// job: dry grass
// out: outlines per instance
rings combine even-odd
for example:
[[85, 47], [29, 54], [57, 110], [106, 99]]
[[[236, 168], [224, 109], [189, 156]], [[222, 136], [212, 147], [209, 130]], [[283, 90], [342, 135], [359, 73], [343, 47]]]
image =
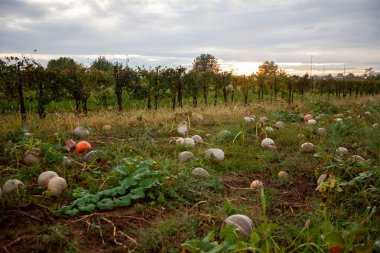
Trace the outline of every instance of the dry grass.
[[[158, 123], [173, 122], [186, 118], [187, 115], [197, 114], [201, 114], [209, 117], [228, 120], [241, 120], [242, 117], [253, 114], [258, 117], [266, 115], [273, 112], [279, 108], [285, 109], [289, 107], [284, 101], [280, 101], [273, 103], [266, 101], [257, 101], [257, 103], [252, 103], [247, 106], [237, 103], [233, 105], [226, 106], [220, 105], [194, 108], [190, 106], [186, 106], [183, 108], [177, 108], [174, 112], [169, 108], [160, 108], [157, 112], [138, 109], [124, 111], [120, 113], [115, 110], [111, 111], [90, 111], [88, 117], [78, 116], [72, 112], [60, 112], [48, 114], [46, 118], [41, 120], [36, 113], [27, 115], [26, 127], [33, 127], [37, 126], [43, 130], [67, 131], [78, 126], [84, 126], [96, 128], [101, 128], [104, 124], [117, 125], [125, 127], [137, 125], [141, 123], [137, 118], [143, 118], [147, 126], [154, 125]], [[20, 130], [22, 126], [19, 113], [10, 115], [0, 115], [0, 134], [4, 134], [10, 131]], [[372, 97], [361, 97], [353, 99], [330, 99], [335, 103], [339, 105], [344, 105], [348, 103], [364, 104], [379, 100], [380, 96]], [[305, 104], [298, 101], [290, 106], [302, 112], [306, 112]]]

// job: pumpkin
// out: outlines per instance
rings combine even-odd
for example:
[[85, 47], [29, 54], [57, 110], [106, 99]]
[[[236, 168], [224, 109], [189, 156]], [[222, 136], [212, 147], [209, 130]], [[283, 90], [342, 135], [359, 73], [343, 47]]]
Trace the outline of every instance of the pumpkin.
[[281, 129], [285, 128], [285, 124], [281, 121], [277, 121], [279, 122], [276, 122], [275, 126], [277, 129]]
[[305, 143], [301, 145], [300, 150], [303, 153], [312, 153], [315, 149], [313, 144], [308, 142], [309, 143]]
[[353, 155], [352, 158], [357, 162], [364, 162], [365, 160], [366, 159], [359, 155]]
[[49, 191], [51, 195], [55, 196], [60, 194], [67, 186], [66, 180], [64, 178], [60, 177], [55, 177], [51, 179], [48, 184], [48, 191]]
[[111, 130], [112, 127], [110, 127], [112, 126], [107, 124], [103, 126], [102, 129], [103, 131], [108, 132], [110, 130]]
[[336, 151], [337, 152], [340, 154], [348, 154], [348, 149], [344, 147], [338, 147]]
[[66, 141], [66, 145], [71, 151], [75, 150], [77, 143], [73, 140], [71, 139]]
[[75, 136], [80, 137], [86, 137], [90, 135], [90, 133], [88, 129], [82, 127], [79, 127], [75, 128], [73, 132]]
[[321, 137], [323, 137], [327, 135], [327, 130], [324, 128], [318, 128], [317, 131], [317, 135]]
[[85, 152], [91, 149], [91, 146], [89, 142], [85, 141], [83, 141], [79, 142], [76, 146], [76, 152], [79, 153]]
[[186, 146], [194, 146], [195, 145], [195, 141], [191, 138], [184, 138], [184, 143], [182, 143]]
[[61, 159], [61, 164], [64, 166], [69, 167], [73, 164], [72, 163], [71, 159], [65, 156]]
[[273, 139], [270, 138], [266, 138], [262, 140], [261, 145], [263, 148], [272, 148], [269, 146], [274, 146], [274, 143]]
[[19, 180], [15, 179], [9, 179], [4, 183], [2, 187], [2, 191], [3, 193], [7, 193], [15, 190], [19, 188], [21, 189], [24, 188], [24, 184]]
[[194, 169], [193, 168], [192, 175], [203, 178], [208, 178], [209, 176], [209, 175], [208, 171], [203, 168], [199, 167]]
[[255, 180], [250, 184], [250, 188], [255, 189], [260, 189], [264, 187], [263, 183], [259, 180]]
[[263, 123], [268, 121], [269, 120], [265, 117], [260, 117], [259, 121]]
[[23, 158], [24, 163], [28, 165], [32, 165], [37, 163], [41, 160], [40, 159], [35, 153], [27, 151], [25, 154], [24, 159]]
[[232, 225], [234, 227], [240, 232], [242, 236], [247, 237], [249, 237], [253, 230], [253, 223], [251, 219], [248, 216], [240, 214], [235, 214], [228, 217], [224, 220], [224, 226]]
[[178, 158], [180, 162], [186, 162], [192, 160], [194, 157], [193, 153], [192, 153], [189, 151], [186, 151], [179, 153]]
[[188, 133], [188, 129], [187, 125], [179, 125], [177, 128], [177, 132], [181, 135], [186, 135]]
[[254, 122], [256, 120], [256, 116], [254, 115], [250, 115], [252, 116], [248, 116], [244, 117], [244, 120], [247, 122]]
[[314, 119], [310, 119], [308, 120], [307, 121], [307, 125], [316, 125], [317, 123], [318, 122]]
[[203, 141], [202, 137], [198, 135], [195, 135], [191, 137], [194, 141], [196, 143], [203, 143]]
[[176, 145], [183, 145], [184, 143], [184, 138], [180, 137], [176, 139]]
[[309, 121], [307, 120], [313, 119], [313, 118], [312, 114], [308, 114], [310, 113], [304, 115], [304, 121]]
[[272, 132], [275, 130], [271, 127], [266, 127], [265, 130], [267, 132]]
[[42, 173], [41, 173], [38, 178], [38, 183], [40, 186], [47, 187], [50, 180], [55, 177], [58, 177], [58, 174], [56, 172], [52, 171], [46, 171]]
[[209, 149], [205, 151], [205, 159], [208, 159], [218, 161], [223, 161], [224, 159], [224, 152], [220, 149]]
[[278, 177], [284, 179], [288, 178], [288, 173], [285, 171], [281, 171], [278, 173]]

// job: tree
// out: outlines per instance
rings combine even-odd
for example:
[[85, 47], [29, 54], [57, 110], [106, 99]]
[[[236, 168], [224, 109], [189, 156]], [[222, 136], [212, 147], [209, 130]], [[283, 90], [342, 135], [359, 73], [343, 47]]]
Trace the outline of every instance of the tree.
[[112, 62], [108, 61], [104, 56], [99, 56], [97, 59], [92, 62], [91, 67], [101, 71], [103, 71], [107, 72], [112, 71], [113, 67], [113, 66]]
[[187, 73], [184, 74], [183, 78], [183, 82], [185, 86], [187, 93], [191, 95], [193, 102], [192, 100], [193, 107], [197, 107], [198, 103], [198, 96], [200, 88], [200, 83], [199, 85], [198, 77], [199, 73], [193, 70], [192, 70]]
[[232, 72], [225, 71], [220, 74], [221, 80], [220, 80], [222, 88], [224, 101], [225, 105], [227, 105], [228, 101], [227, 87], [231, 84], [232, 80]]
[[194, 71], [203, 72], [210, 71], [215, 73], [219, 71], [220, 70], [220, 66], [217, 58], [210, 54], [201, 54], [201, 55], [195, 58], [193, 62], [193, 69]]
[[87, 100], [89, 96], [90, 92], [89, 84], [86, 80], [86, 68], [80, 64], [76, 63], [74, 59], [65, 57], [61, 57], [56, 60], [51, 60], [48, 62], [47, 69], [51, 71], [56, 72], [57, 84], [59, 84], [58, 89], [66, 89], [69, 94], [73, 97], [75, 101], [76, 113], [79, 115], [83, 110], [86, 116], [87, 112]]
[[117, 63], [114, 66], [114, 70], [115, 88], [115, 94], [117, 99], [118, 111], [121, 112], [122, 110], [122, 82], [120, 76], [122, 72], [122, 65]]
[[260, 64], [257, 74], [259, 81], [259, 86], [261, 86], [262, 97], [263, 99], [263, 96], [264, 82], [267, 81], [269, 87], [271, 92], [271, 101], [274, 94], [276, 98], [277, 96], [277, 90], [278, 92], [277, 85], [277, 81], [276, 77], [278, 69], [278, 65], [273, 62], [275, 61], [265, 61], [261, 66]]
[[203, 94], [204, 100], [204, 104], [207, 105], [208, 92], [211, 85], [215, 78], [215, 76], [214, 75], [220, 71], [220, 66], [218, 62], [218, 59], [213, 56], [209, 54], [202, 54], [196, 58], [193, 62], [193, 71], [197, 72], [198, 81], [201, 83]]

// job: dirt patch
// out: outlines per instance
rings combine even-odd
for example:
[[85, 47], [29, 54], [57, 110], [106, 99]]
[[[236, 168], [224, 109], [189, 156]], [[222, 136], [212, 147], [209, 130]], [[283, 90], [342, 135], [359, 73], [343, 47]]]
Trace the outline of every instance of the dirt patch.
[[285, 182], [280, 182], [279, 180], [273, 181], [268, 178], [262, 173], [243, 174], [239, 173], [234, 173], [221, 177], [221, 181], [222, 181], [228, 189], [233, 190], [246, 190], [250, 185], [253, 180], [259, 180], [263, 182], [265, 189], [276, 189], [276, 196], [279, 200], [292, 205], [293, 206], [299, 206], [304, 205], [308, 198], [315, 196], [315, 184], [312, 179], [306, 177], [302, 175], [295, 175], [291, 177]]
[[30, 206], [28, 210], [3, 210], [0, 214], [0, 252], [31, 252], [35, 251], [48, 252], [63, 252], [70, 248], [80, 252], [101, 252], [112, 249], [112, 252], [124, 252], [128, 249], [134, 249], [137, 245], [137, 237], [130, 231], [138, 231], [151, 225], [151, 221], [156, 217], [160, 217], [161, 210], [150, 209], [147, 211], [137, 213], [134, 207], [122, 208], [107, 212], [93, 213], [72, 218], [59, 217], [55, 217], [44, 208], [37, 206]]

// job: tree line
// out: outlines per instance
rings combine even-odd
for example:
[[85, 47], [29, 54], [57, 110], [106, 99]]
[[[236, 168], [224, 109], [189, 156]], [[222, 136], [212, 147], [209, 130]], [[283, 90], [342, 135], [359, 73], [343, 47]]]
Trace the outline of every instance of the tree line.
[[[194, 59], [191, 70], [180, 66], [176, 68], [158, 66], [153, 68], [123, 66], [121, 63], [113, 63], [101, 56], [92, 62], [90, 67], [83, 66], [71, 58], [64, 57], [50, 60], [45, 68], [31, 58], [6, 57], [0, 60], [0, 75], [1, 99], [9, 101], [17, 99], [21, 115], [22, 121], [26, 121], [26, 114], [24, 98], [25, 92], [34, 91], [38, 104], [38, 112], [41, 119], [46, 116], [45, 106], [52, 101], [59, 101], [63, 99], [73, 99], [75, 103], [75, 110], [77, 114], [88, 115], [87, 101], [92, 94], [101, 94], [107, 89], [113, 88], [116, 98], [118, 111], [123, 111], [123, 92], [127, 92], [133, 98], [146, 100], [147, 110], [157, 110], [161, 101], [165, 98], [170, 98], [172, 109], [183, 106], [185, 97], [191, 99], [193, 107], [197, 107], [200, 103], [217, 105], [219, 98], [225, 105], [239, 101], [245, 104], [249, 104], [249, 93], [256, 99], [265, 99], [276, 100], [280, 97], [289, 103], [293, 103], [295, 93], [303, 100], [306, 93], [310, 93], [338, 97], [347, 97], [379, 94], [380, 88], [380, 73], [375, 73], [372, 68], [366, 69], [363, 75], [357, 76], [351, 73], [346, 75], [338, 74], [335, 78], [331, 75], [323, 76], [310, 76], [306, 74], [302, 76], [290, 75], [285, 71], [280, 69], [273, 61], [266, 61], [258, 67], [258, 71], [249, 75], [235, 75], [230, 71], [222, 71], [217, 58], [209, 54], [202, 54]], [[103, 102], [107, 104], [107, 95], [103, 94]], [[242, 101], [237, 97], [243, 97]]]

